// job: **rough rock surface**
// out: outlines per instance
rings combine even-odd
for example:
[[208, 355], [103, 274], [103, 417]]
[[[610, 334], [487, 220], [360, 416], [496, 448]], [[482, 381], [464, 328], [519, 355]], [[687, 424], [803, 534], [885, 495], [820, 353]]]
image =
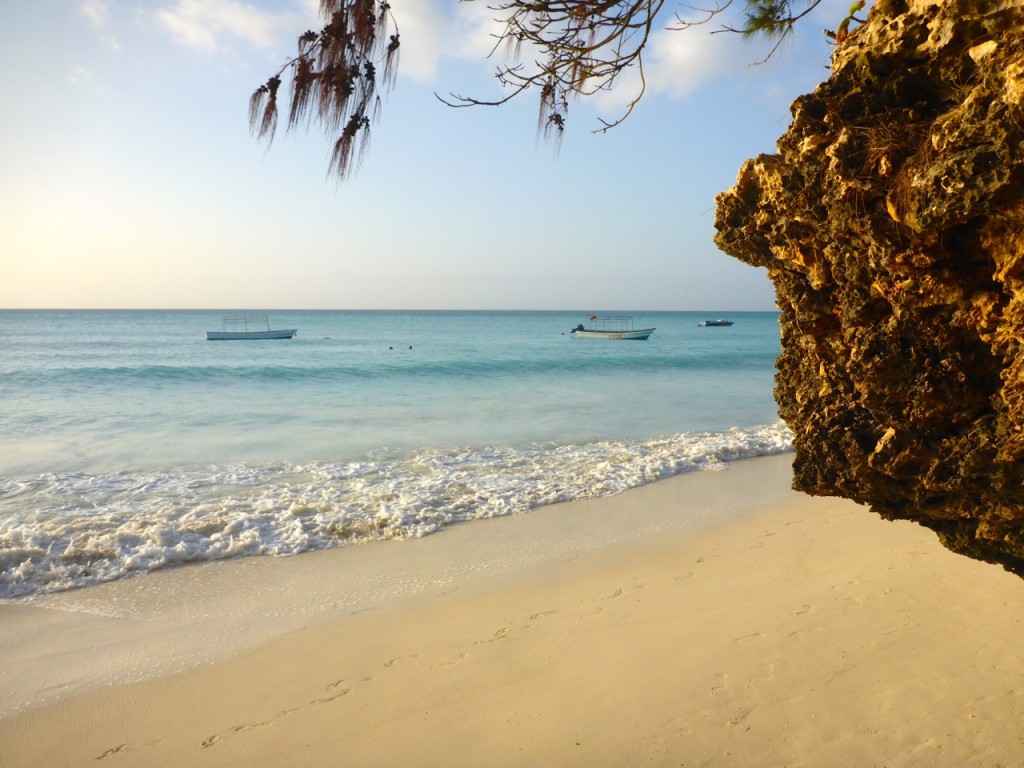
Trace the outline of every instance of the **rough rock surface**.
[[778, 142], [778, 153], [745, 162], [734, 187], [717, 198], [716, 243], [726, 252], [750, 264], [766, 267], [775, 285], [781, 314], [782, 345], [776, 391], [781, 414], [795, 433], [794, 487], [809, 494], [843, 496], [868, 504], [885, 518], [911, 519], [935, 530], [950, 549], [1024, 573], [1024, 0], [876, 0], [866, 21], [834, 53], [830, 78], [813, 93], [794, 101], [792, 126]]

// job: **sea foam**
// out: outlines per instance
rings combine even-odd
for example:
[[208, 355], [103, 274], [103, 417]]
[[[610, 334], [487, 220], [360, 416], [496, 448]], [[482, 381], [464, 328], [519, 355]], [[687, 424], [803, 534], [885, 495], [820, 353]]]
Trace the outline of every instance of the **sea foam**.
[[684, 472], [725, 468], [729, 461], [790, 451], [792, 436], [783, 423], [747, 429], [733, 429], [718, 433], [684, 433], [649, 439], [481, 446], [409, 451], [378, 449], [364, 460], [340, 463], [323, 462], [187, 466], [168, 471], [125, 471], [106, 474], [56, 473], [0, 480], [0, 497], [22, 511], [0, 521], [0, 597], [11, 598], [65, 590], [186, 563], [255, 555], [285, 555], [369, 541], [421, 537], [455, 523], [526, 512], [541, 505], [610, 495]]

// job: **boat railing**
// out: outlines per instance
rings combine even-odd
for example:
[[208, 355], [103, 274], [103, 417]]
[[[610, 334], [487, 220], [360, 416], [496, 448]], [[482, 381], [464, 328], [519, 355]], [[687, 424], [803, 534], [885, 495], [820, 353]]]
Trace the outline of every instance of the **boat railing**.
[[592, 315], [589, 319], [590, 323], [594, 330], [626, 332], [634, 330], [633, 325], [634, 320], [632, 316], [606, 316], [600, 317]]
[[233, 316], [222, 316], [222, 330], [237, 332], [264, 331], [269, 331], [269, 315], [233, 315]]

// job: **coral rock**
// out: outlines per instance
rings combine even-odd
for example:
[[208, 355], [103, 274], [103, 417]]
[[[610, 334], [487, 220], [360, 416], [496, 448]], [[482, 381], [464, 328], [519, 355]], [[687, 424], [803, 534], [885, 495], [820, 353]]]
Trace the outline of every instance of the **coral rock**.
[[718, 196], [715, 241], [724, 251], [752, 265], [766, 267], [777, 291], [782, 337], [776, 393], [781, 413], [795, 434], [794, 488], [811, 494], [844, 496], [866, 504], [885, 518], [914, 520], [934, 530], [949, 549], [1024, 573], [1024, 6], [1019, 0], [877, 0], [866, 20], [834, 51], [830, 79], [792, 105], [793, 124], [778, 142], [778, 152], [745, 162], [732, 189]]

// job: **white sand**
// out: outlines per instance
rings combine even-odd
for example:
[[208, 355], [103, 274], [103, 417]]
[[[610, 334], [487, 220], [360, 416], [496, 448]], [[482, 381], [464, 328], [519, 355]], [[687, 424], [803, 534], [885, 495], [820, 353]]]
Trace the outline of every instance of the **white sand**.
[[[927, 531], [907, 523], [887, 523], [850, 502], [803, 497], [788, 490], [789, 458], [737, 462], [729, 471], [683, 476], [611, 498], [538, 510], [528, 515], [456, 527], [420, 541], [358, 547], [283, 560], [264, 558], [173, 571], [0, 609], [0, 712], [0, 766], [22, 766], [988, 766], [1024, 764], [1024, 648], [1018, 639], [1024, 581], [1000, 569], [951, 554]], [[688, 522], [703, 510], [703, 526]]]

